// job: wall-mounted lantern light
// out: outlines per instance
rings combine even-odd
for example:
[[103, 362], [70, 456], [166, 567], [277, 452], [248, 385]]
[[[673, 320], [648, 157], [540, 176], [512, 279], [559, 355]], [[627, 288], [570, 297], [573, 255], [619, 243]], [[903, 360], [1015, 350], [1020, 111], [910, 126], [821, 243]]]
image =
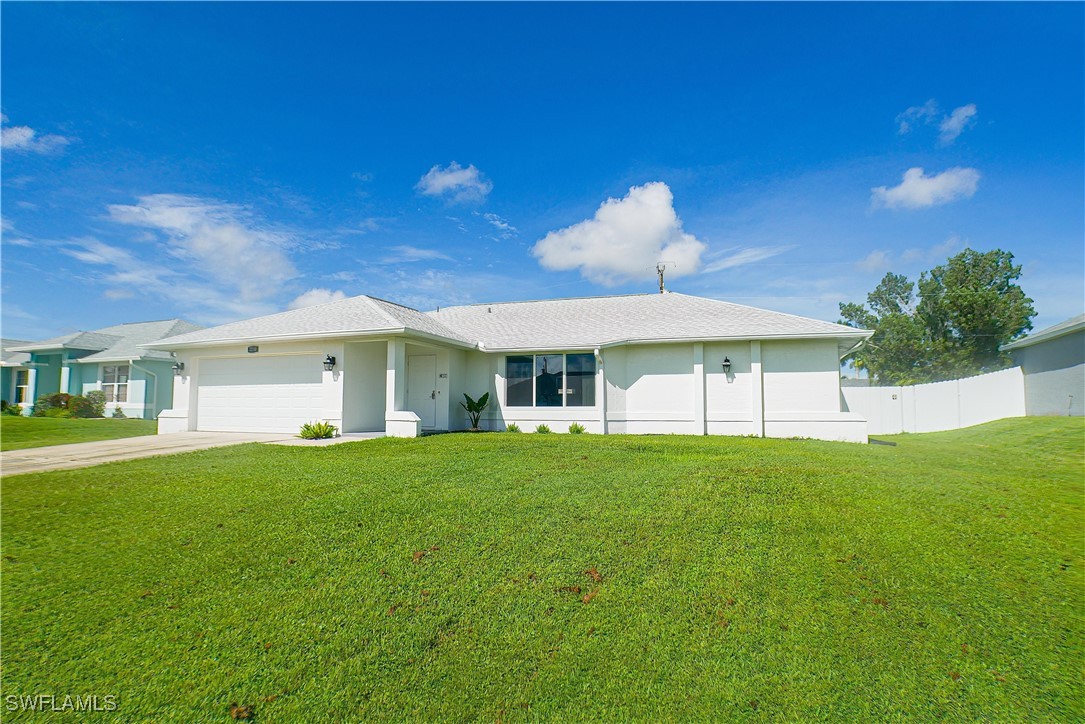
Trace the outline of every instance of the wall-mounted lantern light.
[[336, 358], [330, 354], [325, 357], [323, 365], [326, 371], [332, 371], [335, 366], [336, 362]]
[[724, 374], [729, 374], [731, 369], [731, 362], [726, 355], [722, 363], [722, 367]]
[[173, 372], [175, 376], [181, 376], [184, 370], [185, 366], [183, 362], [176, 362], [172, 367]]

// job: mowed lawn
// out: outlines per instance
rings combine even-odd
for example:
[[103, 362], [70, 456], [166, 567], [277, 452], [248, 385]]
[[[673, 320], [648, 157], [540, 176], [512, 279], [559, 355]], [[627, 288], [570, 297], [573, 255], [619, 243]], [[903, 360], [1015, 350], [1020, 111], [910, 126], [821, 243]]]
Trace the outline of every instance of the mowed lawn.
[[157, 430], [157, 422], [153, 420], [131, 419], [84, 419], [2, 416], [0, 418], [0, 450], [5, 451], [64, 444], [116, 439], [155, 434]]
[[[756, 718], [857, 721], [889, 718], [1071, 721], [1085, 717], [1082, 677], [1085, 603], [1085, 420], [1038, 418], [1004, 421], [956, 432], [896, 437], [897, 447], [735, 438], [458, 434], [304, 449], [251, 445], [5, 479], [2, 491], [3, 694], [115, 695], [123, 720], [228, 721], [231, 703], [252, 707], [257, 721], [440, 720], [719, 720]], [[35, 717], [4, 712], [11, 721]]]

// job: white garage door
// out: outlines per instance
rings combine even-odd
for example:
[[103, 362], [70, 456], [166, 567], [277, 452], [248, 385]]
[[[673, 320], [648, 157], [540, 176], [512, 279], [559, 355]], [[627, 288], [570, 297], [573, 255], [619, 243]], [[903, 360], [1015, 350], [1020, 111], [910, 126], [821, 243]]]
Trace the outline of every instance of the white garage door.
[[255, 356], [239, 358], [205, 359], [199, 362], [197, 402], [197, 430], [204, 431], [297, 433], [302, 424], [321, 419], [322, 413], [321, 399], [322, 357], [318, 353], [275, 356]]

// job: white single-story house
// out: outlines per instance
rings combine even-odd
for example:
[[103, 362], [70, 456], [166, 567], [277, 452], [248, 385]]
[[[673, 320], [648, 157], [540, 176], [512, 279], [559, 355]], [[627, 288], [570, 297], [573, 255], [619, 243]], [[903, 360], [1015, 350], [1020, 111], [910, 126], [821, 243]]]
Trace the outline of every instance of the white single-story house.
[[103, 391], [106, 401], [106, 414], [110, 415], [119, 407], [126, 417], [154, 419], [162, 409], [171, 407], [173, 403], [172, 356], [167, 352], [140, 346], [161, 339], [201, 329], [201, 327], [180, 319], [121, 324], [90, 331], [79, 331], [37, 342], [22, 342], [6, 347], [4, 351], [24, 355], [12, 369], [12, 399], [22, 406], [24, 414], [30, 414], [37, 398], [57, 392], [82, 396], [93, 390]]
[[1002, 350], [1009, 352], [1024, 374], [1026, 414], [1032, 416], [1067, 415], [1082, 416], [1085, 412], [1085, 313], [1002, 346]]
[[841, 408], [839, 360], [873, 333], [832, 323], [683, 294], [665, 293], [470, 305], [423, 312], [376, 298], [361, 296], [177, 335], [144, 346], [172, 352], [176, 358], [172, 408], [159, 415], [159, 433], [197, 430], [296, 433], [304, 422], [327, 420], [345, 432], [382, 432], [394, 436], [416, 436], [425, 431], [463, 430], [470, 424], [460, 404], [465, 393], [475, 398], [489, 392], [491, 402], [481, 426], [497, 431], [514, 422], [527, 433], [542, 423], [560, 433], [576, 422], [592, 433], [661, 433], [801, 437], [867, 442], [866, 420]]

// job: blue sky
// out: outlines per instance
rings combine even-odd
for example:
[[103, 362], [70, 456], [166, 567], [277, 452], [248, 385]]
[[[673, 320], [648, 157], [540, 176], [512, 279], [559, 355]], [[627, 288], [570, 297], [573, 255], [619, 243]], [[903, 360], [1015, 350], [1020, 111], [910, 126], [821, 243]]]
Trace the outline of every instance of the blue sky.
[[887, 270], [917, 276], [963, 247], [1010, 249], [1024, 266], [1023, 288], [1035, 300], [1037, 329], [1083, 311], [1085, 284], [1085, 6], [1079, 4], [257, 4], [2, 4], [2, 307], [4, 336], [31, 339], [121, 322], [174, 317], [210, 324], [363, 292], [425, 309], [458, 303], [654, 291], [656, 260], [677, 262], [667, 275], [670, 289], [835, 321], [840, 301], [861, 301]]

